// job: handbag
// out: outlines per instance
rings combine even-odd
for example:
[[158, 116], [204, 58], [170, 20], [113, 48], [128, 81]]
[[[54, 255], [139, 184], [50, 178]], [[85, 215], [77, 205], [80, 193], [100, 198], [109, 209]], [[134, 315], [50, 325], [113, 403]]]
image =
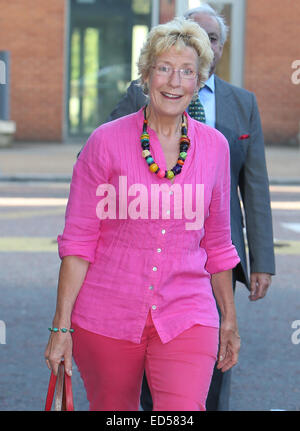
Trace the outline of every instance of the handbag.
[[54, 398], [54, 411], [74, 411], [73, 395], [72, 388], [72, 383], [71, 378], [65, 371], [63, 360], [59, 365], [57, 377], [51, 372], [46, 400], [45, 407], [45, 411], [51, 411]]

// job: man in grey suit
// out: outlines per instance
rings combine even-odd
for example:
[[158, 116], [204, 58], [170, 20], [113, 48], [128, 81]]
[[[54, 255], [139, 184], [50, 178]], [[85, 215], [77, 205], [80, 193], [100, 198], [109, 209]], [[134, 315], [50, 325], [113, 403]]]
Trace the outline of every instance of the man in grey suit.
[[[217, 129], [227, 138], [230, 147], [231, 165], [231, 223], [232, 241], [237, 249], [241, 262], [233, 271], [233, 290], [237, 281], [243, 283], [250, 291], [249, 300], [254, 301], [264, 297], [271, 282], [271, 275], [275, 275], [275, 264], [273, 244], [273, 234], [269, 190], [269, 184], [266, 166], [263, 134], [256, 99], [254, 94], [244, 89], [236, 87], [224, 81], [215, 75], [215, 69], [222, 55], [223, 49], [227, 34], [227, 28], [223, 19], [207, 4], [187, 12], [185, 16], [196, 21], [208, 34], [214, 54], [214, 59], [211, 69], [209, 79], [199, 93], [199, 98], [205, 110], [206, 123]], [[224, 373], [215, 368], [207, 401], [206, 410], [229, 410], [230, 376], [230, 370]], [[127, 93], [111, 114], [109, 120], [138, 111], [146, 102], [146, 98], [135, 80], [129, 87]], [[151, 410], [151, 399], [146, 380], [144, 377], [141, 400], [143, 410]], [[250, 273], [249, 278], [243, 227], [246, 226], [246, 233], [249, 253]], [[243, 210], [240, 205], [242, 200]]]

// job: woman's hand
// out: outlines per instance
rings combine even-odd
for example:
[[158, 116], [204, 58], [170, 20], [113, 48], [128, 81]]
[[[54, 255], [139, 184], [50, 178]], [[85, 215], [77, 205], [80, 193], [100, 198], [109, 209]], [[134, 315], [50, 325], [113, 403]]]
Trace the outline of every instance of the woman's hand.
[[238, 329], [234, 300], [232, 284], [232, 270], [228, 270], [219, 273], [213, 274], [211, 280], [215, 297], [220, 310], [221, 316], [220, 334], [218, 361], [217, 368], [224, 372], [228, 370], [238, 362], [238, 356], [240, 348], [240, 339]]
[[[56, 310], [53, 321], [53, 326], [57, 328], [70, 328], [71, 322], [71, 315], [74, 304], [88, 270], [89, 262], [76, 256], [67, 256], [62, 259], [59, 275], [57, 301]], [[44, 355], [49, 369], [57, 376], [59, 363], [64, 360], [65, 370], [69, 376], [72, 374], [72, 339], [70, 331], [64, 332], [60, 331], [51, 333]]]
[[48, 368], [53, 371], [54, 375], [57, 375], [60, 362], [64, 359], [64, 365], [66, 373], [70, 376], [72, 375], [72, 338], [70, 333], [63, 333], [59, 331], [55, 333], [53, 331], [51, 334], [44, 354]]
[[221, 322], [220, 333], [220, 344], [219, 351], [217, 368], [224, 372], [228, 370], [237, 364], [240, 347], [240, 337], [238, 333], [238, 329], [236, 323], [234, 323], [223, 321], [225, 322]]

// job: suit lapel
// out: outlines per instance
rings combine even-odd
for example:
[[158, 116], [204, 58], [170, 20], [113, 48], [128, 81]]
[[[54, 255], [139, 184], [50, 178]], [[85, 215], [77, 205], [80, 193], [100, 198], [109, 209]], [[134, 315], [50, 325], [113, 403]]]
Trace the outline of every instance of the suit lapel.
[[236, 131], [235, 119], [233, 114], [234, 110], [233, 108], [232, 97], [229, 86], [219, 78], [215, 75], [215, 87], [216, 109], [216, 129], [220, 131], [227, 139], [230, 145], [234, 138], [236, 134], [235, 129]]

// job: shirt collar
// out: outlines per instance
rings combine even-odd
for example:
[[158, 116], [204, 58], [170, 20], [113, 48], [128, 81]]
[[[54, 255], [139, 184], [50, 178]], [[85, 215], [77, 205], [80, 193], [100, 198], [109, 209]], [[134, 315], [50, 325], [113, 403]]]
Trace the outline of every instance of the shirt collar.
[[215, 92], [215, 84], [214, 75], [213, 73], [205, 83], [204, 87], [202, 88], [206, 88], [205, 87], [213, 93]]

